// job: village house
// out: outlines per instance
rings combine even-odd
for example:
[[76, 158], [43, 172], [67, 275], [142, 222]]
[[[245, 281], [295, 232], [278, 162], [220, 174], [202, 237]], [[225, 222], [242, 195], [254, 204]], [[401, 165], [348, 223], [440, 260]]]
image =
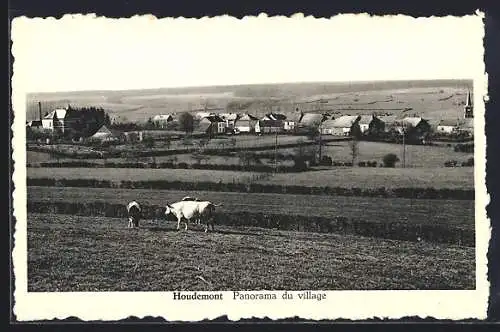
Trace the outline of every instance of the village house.
[[67, 112], [67, 110], [65, 109], [56, 109], [51, 112], [45, 115], [42, 120], [42, 125], [43, 129], [47, 129], [53, 131], [59, 131], [64, 134], [65, 129], [67, 129], [68, 124], [65, 120]]
[[438, 126], [437, 124], [436, 131], [437, 133], [446, 134], [451, 134], [457, 132], [459, 127], [460, 121], [457, 119], [446, 119], [439, 121]]
[[276, 113], [267, 113], [261, 120], [265, 121], [269, 120], [278, 121], [284, 121], [286, 120], [286, 116], [282, 114]]
[[168, 123], [172, 122], [174, 119], [173, 115], [169, 114], [158, 114], [160, 115], [155, 115], [152, 119], [152, 121], [156, 127], [161, 128], [167, 128]]
[[422, 134], [430, 132], [430, 125], [427, 120], [420, 117], [406, 117], [395, 121], [394, 125], [394, 129], [401, 134], [406, 131], [412, 131], [415, 133]]
[[284, 131], [284, 121], [278, 120], [258, 120], [255, 126], [255, 133], [262, 134], [276, 133], [280, 133]]
[[294, 131], [296, 127], [296, 121], [292, 120], [287, 120], [283, 121], [283, 127], [284, 131]]
[[235, 113], [222, 113], [218, 116], [226, 122], [226, 128], [230, 129], [234, 129], [235, 128], [235, 124], [239, 117], [239, 115]]
[[33, 121], [29, 121], [26, 123], [26, 127], [29, 127], [34, 129], [38, 129], [42, 128], [42, 121], [40, 120], [31, 120]]
[[103, 142], [107, 141], [108, 142], [113, 141], [117, 141], [119, 140], [118, 136], [109, 129], [104, 125], [103, 124], [91, 137], [90, 135], [90, 139], [94, 140], [98, 140]]
[[225, 121], [217, 115], [211, 115], [203, 118], [199, 123], [198, 129], [197, 131], [203, 132], [211, 136], [214, 135], [222, 134], [226, 132], [226, 121]]
[[373, 134], [375, 135], [385, 131], [385, 123], [379, 119], [379, 118], [374, 115], [361, 115], [360, 119], [358, 123], [359, 123], [360, 130], [362, 134]]
[[391, 115], [386, 115], [384, 116], [380, 116], [376, 117], [384, 124], [384, 131], [387, 132], [391, 131], [394, 127], [397, 120], [397, 116]]
[[258, 121], [258, 118], [254, 116], [247, 113], [248, 114], [243, 114], [240, 118], [235, 120], [234, 128], [238, 130], [242, 133], [249, 133], [254, 131], [255, 130], [255, 126]]
[[324, 115], [319, 113], [302, 113], [299, 120], [298, 125], [301, 128], [305, 128], [317, 130], [322, 123], [322, 122], [326, 120], [328, 118]]
[[358, 123], [361, 117], [359, 116], [349, 116], [345, 115], [347, 116], [342, 116], [336, 119], [332, 119], [324, 121], [321, 126], [321, 133], [327, 135], [344, 136], [348, 136], [354, 131], [360, 127]]

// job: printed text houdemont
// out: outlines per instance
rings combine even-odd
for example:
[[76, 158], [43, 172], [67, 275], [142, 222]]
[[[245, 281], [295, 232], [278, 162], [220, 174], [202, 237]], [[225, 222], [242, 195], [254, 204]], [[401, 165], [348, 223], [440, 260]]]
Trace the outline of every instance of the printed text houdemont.
[[[300, 300], [315, 300], [320, 301], [326, 299], [326, 293], [320, 292], [304, 291], [294, 295], [290, 292], [285, 291], [283, 292], [246, 292], [232, 291], [232, 300], [278, 300], [276, 299], [290, 300], [297, 298]], [[173, 300], [223, 300], [224, 298], [222, 292], [214, 293], [215, 292], [210, 293], [186, 292], [175, 291], [173, 294]]]

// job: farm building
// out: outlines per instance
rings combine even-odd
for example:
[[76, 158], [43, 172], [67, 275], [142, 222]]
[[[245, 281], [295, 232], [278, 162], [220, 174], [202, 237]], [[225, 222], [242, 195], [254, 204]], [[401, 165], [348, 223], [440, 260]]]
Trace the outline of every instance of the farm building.
[[37, 129], [42, 128], [42, 121], [40, 120], [31, 120], [33, 121], [29, 121], [26, 123], [26, 127], [31, 127], [29, 128]]
[[384, 131], [387, 132], [391, 130], [394, 126], [397, 120], [397, 116], [390, 115], [387, 115], [383, 116], [379, 116], [377, 117], [380, 121], [384, 123]]
[[209, 116], [213, 116], [216, 115], [215, 113], [206, 111], [199, 111], [201, 112], [197, 112], [194, 114], [194, 118], [197, 119], [201, 120], [202, 119]]
[[453, 133], [457, 131], [459, 126], [459, 120], [457, 119], [446, 119], [439, 121], [439, 122], [435, 130], [439, 133], [449, 134]]
[[358, 123], [361, 117], [359, 116], [342, 116], [336, 119], [327, 120], [322, 123], [321, 128], [321, 133], [326, 135], [345, 136], [349, 136], [355, 129], [354, 127], [360, 128]]
[[196, 131], [202, 131], [210, 135], [213, 135], [222, 134], [226, 132], [226, 123], [223, 119], [216, 115], [211, 115], [206, 117], [205, 117], [200, 121], [198, 130]]
[[56, 109], [46, 115], [42, 120], [42, 128], [54, 131], [58, 131], [63, 134], [69, 132], [73, 133], [78, 136], [89, 137], [104, 124], [106, 116], [104, 110], [92, 107], [88, 108], [74, 109], [69, 106], [65, 109]]
[[318, 128], [322, 122], [326, 120], [326, 116], [322, 114], [318, 113], [305, 113], [304, 115], [303, 113], [299, 120], [299, 127], [316, 128]]
[[63, 134], [68, 124], [65, 120], [66, 117], [67, 111], [66, 109], [56, 109], [49, 113], [44, 116], [42, 120], [42, 127], [49, 130], [53, 131], [60, 130]]
[[252, 132], [255, 130], [255, 126], [258, 121], [258, 118], [254, 116], [247, 113], [247, 114], [242, 115], [240, 118], [235, 121], [234, 127], [240, 131], [241, 132]]
[[226, 127], [231, 129], [235, 128], [235, 124], [239, 117], [239, 115], [235, 113], [222, 113], [218, 115], [220, 116], [219, 117], [226, 122]]
[[276, 120], [260, 120], [256, 123], [255, 128], [255, 132], [258, 133], [266, 134], [271, 133], [280, 133], [284, 131], [284, 121]]
[[360, 129], [363, 134], [367, 133], [371, 133], [375, 134], [383, 132], [385, 128], [385, 123], [375, 116], [373, 115], [361, 115], [359, 122], [358, 121]]
[[169, 114], [161, 114], [159, 115], [155, 115], [152, 119], [153, 122], [156, 127], [162, 128], [166, 128], [168, 124], [169, 123], [173, 121], [174, 119], [173, 115]]
[[144, 137], [144, 133], [141, 131], [130, 131], [128, 132], [123, 132], [123, 137], [126, 142], [142, 142], [142, 141]]
[[297, 123], [293, 120], [286, 120], [284, 121], [283, 122], [283, 127], [284, 131], [291, 131], [295, 130], [296, 124]]
[[275, 121], [282, 121], [286, 120], [286, 116], [282, 114], [276, 113], [268, 113], [260, 120], [266, 121], [270, 120]]
[[395, 121], [394, 125], [394, 129], [398, 132], [402, 134], [405, 130], [412, 130], [421, 133], [428, 133], [431, 129], [431, 127], [427, 120], [424, 119], [420, 117], [405, 117], [405, 118]]
[[94, 140], [107, 141], [114, 141], [118, 140], [118, 137], [110, 130], [104, 125], [98, 129], [90, 138]]

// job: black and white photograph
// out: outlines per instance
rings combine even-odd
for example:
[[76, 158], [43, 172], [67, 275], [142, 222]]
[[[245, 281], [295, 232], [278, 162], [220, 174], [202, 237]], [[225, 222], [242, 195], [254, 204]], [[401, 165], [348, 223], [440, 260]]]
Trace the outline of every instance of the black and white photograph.
[[[159, 315], [171, 319], [200, 320], [224, 314], [237, 318], [254, 316], [340, 318], [417, 315], [450, 318], [485, 317], [487, 303], [486, 256], [490, 226], [486, 214], [484, 104], [487, 88], [483, 58], [483, 26], [480, 12], [461, 17], [425, 18], [397, 16], [339, 15], [331, 18], [258, 16], [239, 19], [226, 16], [197, 19], [180, 18], [158, 19], [149, 15], [114, 20], [90, 15], [67, 15], [60, 19], [16, 18], [12, 25], [14, 136], [14, 214], [16, 218], [14, 257], [17, 316], [31, 319], [66, 317], [120, 319], [129, 316]], [[109, 306], [118, 313], [106, 315], [99, 307]], [[83, 303], [92, 299], [96, 317]], [[45, 301], [46, 308], [34, 307], [35, 301]], [[194, 310], [201, 304], [212, 307], [206, 311]], [[352, 295], [352, 308], [344, 303]], [[145, 299], [156, 296], [156, 304]]]

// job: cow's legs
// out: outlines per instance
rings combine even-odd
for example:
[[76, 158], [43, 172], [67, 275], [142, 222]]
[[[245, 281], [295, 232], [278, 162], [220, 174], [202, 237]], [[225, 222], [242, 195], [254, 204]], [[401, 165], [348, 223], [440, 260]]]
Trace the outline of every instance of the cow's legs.
[[181, 218], [178, 218], [177, 229], [178, 231], [180, 228], [180, 226]]
[[189, 219], [186, 219], [185, 224], [185, 231], [187, 231], [188, 227], [188, 223]]
[[133, 226], [132, 222], [132, 218], [130, 216], [128, 219], [128, 224], [127, 228], [132, 228]]

